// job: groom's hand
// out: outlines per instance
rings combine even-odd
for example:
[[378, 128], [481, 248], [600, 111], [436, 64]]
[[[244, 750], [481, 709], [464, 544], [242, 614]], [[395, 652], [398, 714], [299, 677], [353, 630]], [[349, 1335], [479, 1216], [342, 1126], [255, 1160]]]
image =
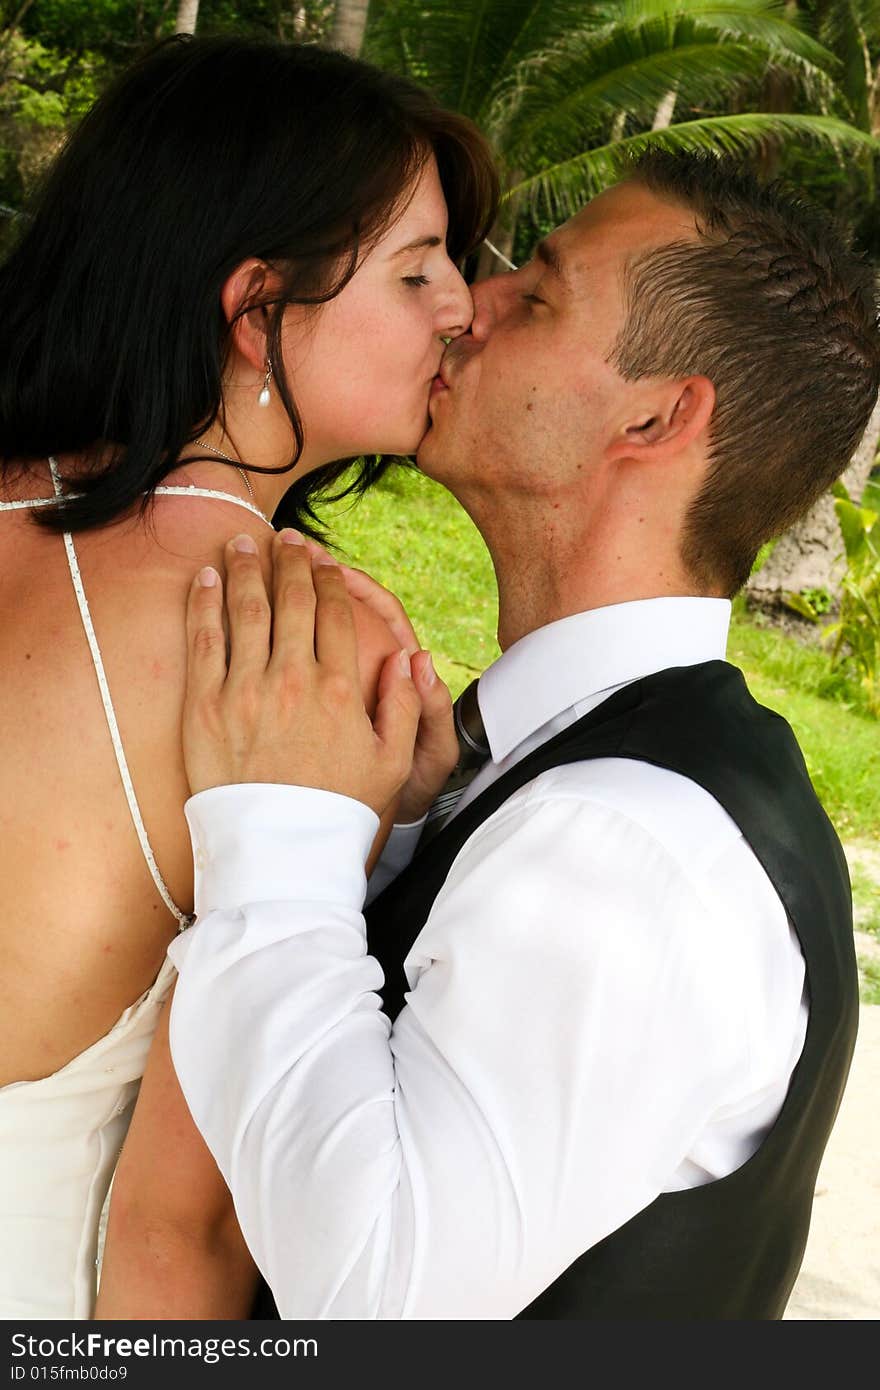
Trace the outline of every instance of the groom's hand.
[[203, 569], [192, 585], [187, 609], [188, 671], [183, 720], [184, 758], [193, 793], [218, 785], [247, 782], [287, 783], [338, 792], [366, 803], [380, 816], [409, 777], [421, 709], [406, 650], [389, 655], [380, 674], [377, 711], [372, 722], [363, 704], [351, 601], [339, 566], [311, 554], [295, 532], [286, 531], [273, 541], [273, 596], [267, 595], [254, 542], [241, 536], [226, 547], [226, 608], [229, 636], [229, 658], [226, 654], [223, 584], [214, 569]]
[[[422, 649], [404, 606], [398, 598], [364, 571], [342, 564], [341, 569], [349, 594], [374, 613], [384, 624], [399, 647], [410, 654], [412, 677], [421, 702], [421, 710], [410, 774], [401, 792], [396, 809], [396, 822], [401, 825], [416, 822], [424, 816], [444, 786], [458, 759], [459, 747], [453, 719], [452, 700], [448, 688], [435, 672], [430, 653]], [[313, 558], [322, 557], [334, 564], [333, 558], [317, 541], [307, 538], [305, 543]]]
[[[398, 598], [363, 571], [343, 565], [342, 570], [349, 593], [372, 610], [384, 622], [399, 646], [410, 654], [413, 680], [421, 701], [421, 711], [410, 774], [402, 790], [396, 810], [396, 819], [399, 824], [414, 822], [422, 818], [444, 786], [458, 759], [459, 747], [454, 725], [451, 698], [448, 688], [435, 672], [430, 653], [422, 650], [406, 611]], [[313, 550], [321, 548], [307, 542]]]

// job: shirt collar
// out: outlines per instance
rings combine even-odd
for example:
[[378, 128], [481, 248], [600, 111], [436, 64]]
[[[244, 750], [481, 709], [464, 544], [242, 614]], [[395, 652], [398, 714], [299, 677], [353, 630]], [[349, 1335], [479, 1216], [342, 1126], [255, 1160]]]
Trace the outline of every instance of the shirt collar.
[[667, 597], [621, 603], [572, 615], [531, 631], [511, 646], [480, 676], [478, 700], [492, 756], [497, 763], [561, 711], [619, 686], [667, 668], [690, 665], [725, 657], [731, 609], [730, 600], [698, 597]]

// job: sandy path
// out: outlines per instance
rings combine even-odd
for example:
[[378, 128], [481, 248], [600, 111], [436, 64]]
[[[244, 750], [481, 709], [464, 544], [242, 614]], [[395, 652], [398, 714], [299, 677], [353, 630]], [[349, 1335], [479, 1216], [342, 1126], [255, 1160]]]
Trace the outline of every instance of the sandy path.
[[794, 1320], [880, 1320], [880, 1103], [880, 1006], [862, 1005], [859, 1034], [849, 1081], [819, 1174], [810, 1235], [802, 1269], [784, 1317]]

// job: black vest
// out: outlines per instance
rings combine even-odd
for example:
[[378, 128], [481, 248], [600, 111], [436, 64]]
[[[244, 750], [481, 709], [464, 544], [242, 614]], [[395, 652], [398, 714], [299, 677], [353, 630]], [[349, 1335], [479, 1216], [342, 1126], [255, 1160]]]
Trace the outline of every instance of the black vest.
[[[631, 684], [517, 764], [449, 822], [366, 911], [370, 949], [385, 969], [384, 1008], [393, 1021], [404, 1002], [403, 964], [460, 849], [478, 826], [520, 787], [552, 767], [595, 758], [616, 757], [645, 761], [682, 774], [706, 789], [735, 821], [774, 885], [799, 938], [806, 964], [810, 1009], [805, 1045], [778, 1120], [751, 1159], [730, 1176], [695, 1189], [664, 1195], [579, 1258], [522, 1313], [519, 1318], [648, 1320], [773, 1319], [782, 1315], [803, 1257], [817, 1171], [842, 1096], [855, 1041], [859, 1008], [849, 880], [841, 845], [813, 790], [799, 749], [787, 722], [753, 700], [739, 671], [723, 661], [664, 671]], [[264, 1300], [254, 1316], [268, 1316]]]

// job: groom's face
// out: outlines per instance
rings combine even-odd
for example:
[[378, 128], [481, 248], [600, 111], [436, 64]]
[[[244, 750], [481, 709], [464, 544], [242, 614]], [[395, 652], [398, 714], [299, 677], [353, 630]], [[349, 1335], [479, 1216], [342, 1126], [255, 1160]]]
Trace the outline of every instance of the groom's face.
[[624, 321], [622, 273], [629, 259], [642, 251], [696, 235], [693, 218], [685, 209], [661, 200], [633, 181], [605, 192], [538, 246], [530, 262], [517, 270], [473, 286], [475, 313], [470, 333], [452, 342], [441, 367], [448, 389], [435, 389], [430, 404], [431, 427], [419, 447], [420, 469], [448, 485], [463, 501], [474, 492], [502, 490], [561, 496], [577, 473], [587, 478], [589, 469], [638, 413], [640, 384], [625, 381], [608, 361]]

